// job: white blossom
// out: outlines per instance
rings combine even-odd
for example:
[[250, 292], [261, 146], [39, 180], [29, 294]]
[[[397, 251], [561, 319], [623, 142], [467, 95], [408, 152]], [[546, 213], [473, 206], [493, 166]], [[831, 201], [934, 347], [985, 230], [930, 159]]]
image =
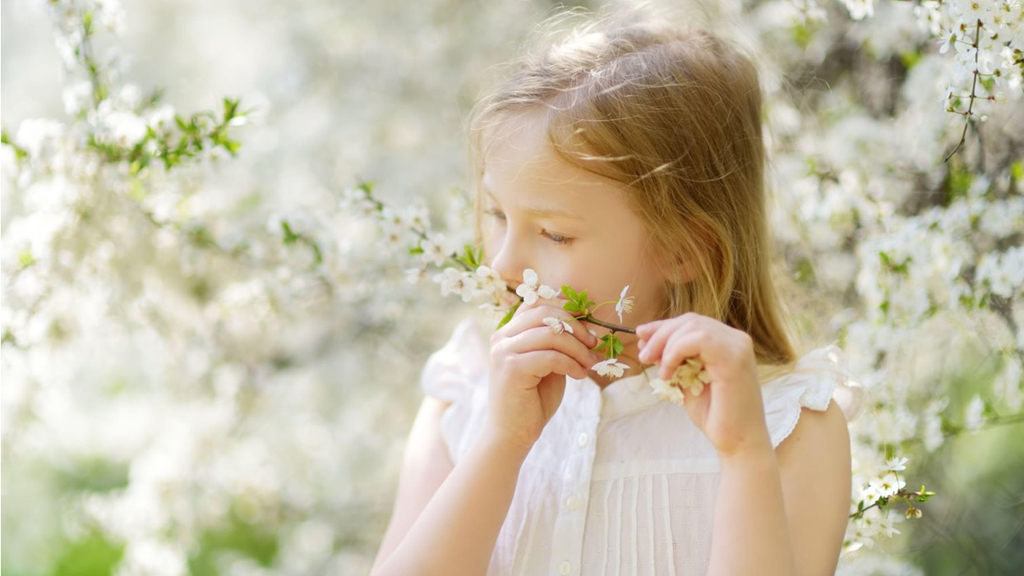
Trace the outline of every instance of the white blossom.
[[109, 136], [112, 142], [120, 146], [129, 148], [133, 147], [144, 139], [147, 133], [147, 124], [143, 119], [133, 113], [129, 112], [115, 111], [107, 115], [104, 120], [105, 127], [109, 132]]
[[477, 281], [473, 274], [459, 270], [453, 267], [446, 267], [442, 274], [435, 274], [433, 280], [441, 284], [441, 291], [442, 295], [452, 294], [453, 293], [461, 296], [464, 302], [468, 302], [474, 297], [477, 286]]
[[652, 388], [652, 395], [657, 395], [660, 400], [673, 402], [681, 406], [684, 405], [684, 398], [682, 389], [669, 381], [658, 378], [654, 378], [648, 382]]
[[558, 292], [549, 286], [543, 285], [538, 285], [539, 279], [537, 273], [532, 269], [528, 268], [523, 271], [524, 282], [517, 287], [516, 292], [523, 300], [525, 304], [530, 305], [537, 301], [538, 297], [548, 299], [556, 298]]
[[901, 471], [905, 470], [905, 466], [909, 459], [905, 457], [893, 457], [885, 462], [885, 466], [886, 470], [893, 471]]
[[546, 317], [541, 321], [550, 328], [554, 334], [560, 334], [563, 332], [573, 333], [573, 328], [569, 323], [559, 318], [553, 317]]
[[21, 122], [15, 137], [15, 142], [28, 153], [30, 157], [42, 156], [44, 152], [55, 147], [54, 141], [63, 136], [65, 129], [63, 125], [53, 120], [45, 119], [28, 119]]
[[424, 251], [421, 255], [421, 261], [425, 264], [433, 264], [437, 266], [443, 265], [448, 258], [455, 252], [448, 239], [442, 233], [428, 233], [426, 238], [421, 241], [420, 248]]
[[591, 369], [598, 373], [599, 375], [604, 376], [610, 375], [616, 378], [621, 377], [626, 369], [628, 369], [628, 365], [617, 361], [615, 358], [609, 358], [593, 365]]
[[984, 401], [976, 393], [969, 402], [965, 411], [964, 427], [968, 430], [978, 430], [983, 423]]
[[486, 265], [480, 265], [475, 271], [475, 276], [478, 283], [478, 296], [495, 300], [500, 300], [507, 293], [507, 287], [505, 282], [501, 277], [499, 273]]
[[633, 297], [625, 297], [626, 293], [629, 289], [629, 285], [625, 286], [620, 294], [619, 298], [615, 305], [615, 310], [617, 314], [620, 324], [623, 322], [622, 315], [624, 313], [628, 313], [632, 311], [633, 303]]
[[1019, 359], [1014, 355], [1008, 355], [1004, 360], [1004, 366], [993, 382], [993, 391], [996, 396], [1004, 401], [1013, 412], [1019, 412], [1024, 400], [1024, 391], [1022, 387], [1024, 383], [1024, 373]]

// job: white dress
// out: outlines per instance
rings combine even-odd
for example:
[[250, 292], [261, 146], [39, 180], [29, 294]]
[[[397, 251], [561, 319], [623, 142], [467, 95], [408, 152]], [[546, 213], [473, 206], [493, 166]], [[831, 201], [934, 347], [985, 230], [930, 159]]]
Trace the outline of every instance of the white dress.
[[[657, 373], [654, 365], [644, 373], [618, 379], [602, 390], [592, 379], [568, 379], [563, 401], [524, 462], [510, 509], [496, 542], [486, 575], [664, 575], [697, 576], [705, 574], [709, 562], [714, 508], [720, 476], [717, 452], [681, 406], [654, 397], [647, 381]], [[487, 331], [469, 317], [458, 324], [447, 343], [428, 358], [421, 375], [421, 387], [427, 395], [453, 402], [442, 416], [441, 430], [453, 463], [457, 464], [470, 448], [485, 420], [488, 392], [487, 378], [489, 353]], [[767, 382], [762, 387], [766, 421], [773, 446], [777, 446], [795, 428], [802, 406], [824, 412], [839, 384], [846, 386], [849, 372], [841, 350], [833, 344], [810, 351], [800, 358], [797, 371]]]

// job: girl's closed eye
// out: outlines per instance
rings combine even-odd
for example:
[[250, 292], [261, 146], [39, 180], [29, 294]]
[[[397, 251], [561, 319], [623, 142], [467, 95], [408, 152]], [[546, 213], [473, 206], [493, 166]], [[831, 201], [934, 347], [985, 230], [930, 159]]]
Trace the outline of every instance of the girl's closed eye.
[[[569, 237], [568, 237], [544, 230], [541, 230], [541, 235], [546, 237], [556, 244], [566, 246], [571, 244], [574, 239]], [[503, 221], [506, 220], [505, 214], [496, 208], [490, 208], [484, 211], [485, 213], [495, 218]]]

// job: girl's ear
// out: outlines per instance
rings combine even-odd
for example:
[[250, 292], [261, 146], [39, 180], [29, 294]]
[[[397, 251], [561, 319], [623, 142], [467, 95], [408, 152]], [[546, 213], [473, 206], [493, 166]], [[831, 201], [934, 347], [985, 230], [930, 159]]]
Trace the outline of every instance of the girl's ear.
[[692, 259], [660, 253], [656, 259], [656, 265], [661, 274], [664, 281], [674, 283], [688, 283], [695, 277], [696, 270]]

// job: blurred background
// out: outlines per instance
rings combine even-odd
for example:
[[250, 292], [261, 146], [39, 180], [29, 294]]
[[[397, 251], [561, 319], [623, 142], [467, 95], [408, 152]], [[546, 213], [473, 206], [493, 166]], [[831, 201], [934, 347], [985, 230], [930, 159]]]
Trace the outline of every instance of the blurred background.
[[[420, 205], [452, 242], [469, 241], [470, 205], [465, 120], [470, 105], [501, 75], [497, 65], [519, 55], [535, 26], [559, 7], [630, 7], [708, 26], [738, 39], [762, 58], [780, 272], [804, 349], [835, 340], [846, 350], [870, 400], [852, 423], [856, 463], [852, 505], [878, 497], [886, 458], [907, 456], [906, 490], [935, 490], [920, 519], [904, 520], [905, 504], [851, 523], [840, 574], [1020, 574], [1024, 568], [1024, 427], [1020, 413], [1024, 338], [1020, 274], [1024, 124], [1011, 50], [999, 100], [973, 103], [987, 121], [973, 124], [961, 154], [942, 160], [959, 141], [965, 118], [944, 110], [943, 96], [954, 62], [935, 37], [948, 14], [935, 2], [804, 2], [778, 1], [550, 3], [530, 0], [379, 2], [138, 0], [123, 3], [8, 0], [2, 3], [3, 246], [2, 576], [367, 574], [390, 516], [404, 443], [423, 394], [417, 384], [424, 360], [475, 307], [441, 295], [435, 284], [408, 282], [409, 254], [386, 243], [373, 218], [340, 207], [341, 192], [361, 181], [375, 181], [374, 195], [391, 206]], [[74, 95], [97, 89], [71, 47], [84, 10], [97, 15], [91, 54], [105, 71], [113, 108], [146, 119], [223, 109], [223, 98], [238, 98], [249, 114], [229, 131], [240, 145], [235, 157], [212, 145], [178, 167], [136, 166], [113, 151], [128, 129], [93, 114]], [[99, 149], [87, 136], [109, 124], [114, 149]]]

